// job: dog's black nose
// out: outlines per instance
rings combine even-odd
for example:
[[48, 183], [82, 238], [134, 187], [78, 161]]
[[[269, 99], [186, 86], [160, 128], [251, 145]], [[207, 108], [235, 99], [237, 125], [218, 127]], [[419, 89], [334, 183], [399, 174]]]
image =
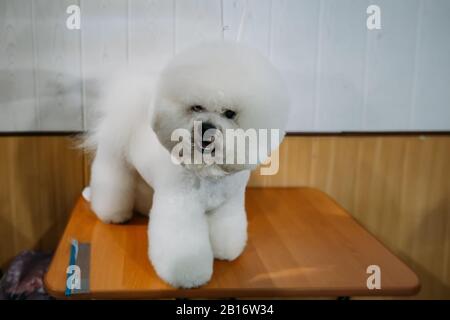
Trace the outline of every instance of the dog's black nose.
[[202, 123], [202, 137], [204, 136], [206, 131], [210, 129], [215, 129], [213, 130], [217, 129], [213, 124], [209, 123]]

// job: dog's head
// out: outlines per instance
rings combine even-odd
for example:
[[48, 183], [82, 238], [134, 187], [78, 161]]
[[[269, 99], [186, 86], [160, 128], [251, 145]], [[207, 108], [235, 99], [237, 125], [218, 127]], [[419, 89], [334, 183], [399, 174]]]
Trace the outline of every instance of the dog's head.
[[[249, 162], [249, 144], [244, 148], [246, 163], [236, 163], [239, 142], [232, 143], [227, 133], [233, 132], [227, 129], [259, 130], [279, 129], [279, 141], [271, 141], [271, 149], [277, 147], [283, 137], [288, 115], [288, 94], [280, 75], [268, 60], [255, 50], [238, 44], [225, 42], [216, 42], [198, 46], [187, 50], [173, 58], [163, 71], [160, 77], [154, 102], [152, 126], [162, 145], [171, 152], [178, 146], [182, 145], [192, 152], [188, 157], [192, 160], [194, 152], [216, 156], [221, 152], [223, 163], [204, 163], [184, 164], [186, 168], [208, 176], [219, 176], [241, 170], [254, 168], [257, 164]], [[181, 129], [191, 134], [189, 140], [180, 142], [173, 134]], [[236, 151], [231, 156], [228, 152], [231, 147]], [[176, 154], [182, 156], [184, 152], [177, 149]], [[237, 132], [237, 137], [242, 137], [242, 130]]]

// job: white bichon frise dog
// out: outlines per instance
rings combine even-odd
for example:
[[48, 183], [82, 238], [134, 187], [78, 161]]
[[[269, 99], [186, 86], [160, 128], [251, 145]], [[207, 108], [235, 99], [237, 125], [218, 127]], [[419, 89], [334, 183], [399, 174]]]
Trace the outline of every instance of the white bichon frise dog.
[[[247, 222], [244, 202], [245, 190], [251, 168], [255, 167], [255, 163], [226, 161], [215, 163], [190, 163], [186, 161], [174, 161], [173, 150], [180, 142], [172, 136], [178, 128], [194, 134], [199, 130], [202, 136], [206, 131], [223, 132], [229, 129], [279, 129], [279, 140], [271, 144], [271, 149], [277, 147], [283, 137], [288, 115], [288, 96], [281, 77], [268, 60], [254, 50], [235, 43], [215, 42], [189, 49], [173, 58], [157, 77], [134, 74], [121, 74], [106, 91], [100, 105], [100, 117], [94, 130], [88, 134], [87, 144], [95, 148], [96, 152], [92, 167], [91, 186], [91, 208], [101, 220], [108, 223], [121, 223], [130, 219], [134, 210], [144, 213], [150, 211], [149, 228], [149, 257], [158, 275], [172, 286], [185, 288], [196, 287], [208, 282], [212, 275], [213, 259], [233, 260], [241, 254], [247, 242]], [[205, 153], [219, 153], [218, 144], [211, 150], [213, 139], [199, 142], [188, 140], [188, 151], [195, 150]], [[220, 147], [226, 149], [229, 140], [225, 139]], [[195, 123], [201, 124], [198, 130]], [[182, 150], [178, 155], [183, 156]]]

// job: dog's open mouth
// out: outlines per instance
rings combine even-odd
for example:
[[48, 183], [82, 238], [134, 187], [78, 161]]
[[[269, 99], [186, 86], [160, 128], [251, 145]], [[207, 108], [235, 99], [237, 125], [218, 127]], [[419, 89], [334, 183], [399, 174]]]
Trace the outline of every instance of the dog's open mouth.
[[215, 136], [211, 136], [210, 141], [205, 141], [203, 140], [201, 144], [201, 148], [203, 152], [213, 152], [215, 148], [214, 147]]
[[211, 136], [209, 141], [202, 140], [202, 141], [195, 143], [194, 141], [193, 144], [197, 149], [199, 151], [203, 153], [211, 153], [213, 156], [215, 152], [215, 144], [214, 146], [215, 137], [213, 136]]
[[208, 135], [204, 137], [201, 139], [195, 139], [196, 135], [194, 135], [194, 130], [193, 128], [191, 138], [192, 136], [192, 143], [191, 141], [192, 148], [204, 154], [205, 153], [211, 153], [213, 156], [215, 153], [215, 143], [214, 143], [216, 139], [215, 135]]

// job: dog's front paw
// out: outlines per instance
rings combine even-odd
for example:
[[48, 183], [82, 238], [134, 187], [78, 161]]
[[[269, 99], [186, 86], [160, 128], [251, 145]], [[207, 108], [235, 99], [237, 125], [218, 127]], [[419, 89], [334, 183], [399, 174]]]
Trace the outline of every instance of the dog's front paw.
[[168, 193], [162, 194], [161, 191], [156, 191], [149, 221], [149, 256], [158, 276], [174, 287], [191, 288], [200, 286], [208, 282], [212, 275], [214, 258], [209, 239], [208, 224], [203, 210], [196, 199], [187, 195], [180, 197], [178, 193]]
[[226, 229], [216, 229], [211, 234], [211, 243], [215, 258], [222, 260], [226, 260], [231, 261], [235, 259], [240, 256], [244, 249], [247, 241], [247, 235], [246, 231], [241, 231], [234, 233], [228, 233]]
[[151, 257], [152, 263], [158, 275], [165, 281], [174, 287], [187, 288], [191, 288], [198, 287], [208, 282], [211, 278], [213, 270], [213, 259], [212, 252], [199, 252], [191, 254], [187, 253], [178, 254], [171, 256], [156, 256]]
[[130, 219], [131, 218], [127, 215], [122, 214], [116, 215], [105, 215], [97, 214], [97, 216], [103, 223], [110, 224], [122, 224], [128, 222]]
[[118, 224], [126, 222], [131, 219], [132, 215], [132, 211], [128, 210], [118, 210], [111, 206], [111, 205], [100, 203], [100, 201], [92, 201], [90, 206], [100, 220], [105, 223], [111, 223]]
[[211, 217], [210, 222], [210, 240], [214, 256], [214, 257], [218, 259], [231, 261], [237, 258], [244, 250], [247, 240], [247, 223], [245, 219], [245, 215], [239, 217]]

